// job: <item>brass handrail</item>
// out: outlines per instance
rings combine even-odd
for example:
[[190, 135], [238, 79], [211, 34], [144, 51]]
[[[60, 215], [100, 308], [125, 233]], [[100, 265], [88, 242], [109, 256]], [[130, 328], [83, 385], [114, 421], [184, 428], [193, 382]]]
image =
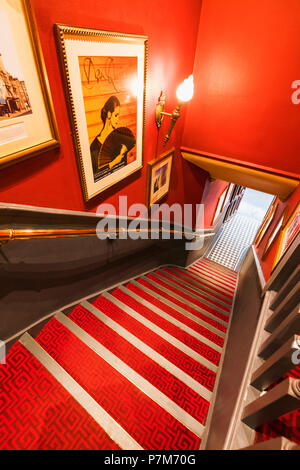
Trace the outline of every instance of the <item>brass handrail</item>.
[[[88, 236], [94, 236], [100, 233], [107, 233], [108, 235], [117, 236], [121, 233], [145, 232], [148, 233], [161, 233], [179, 234], [185, 237], [188, 233], [196, 235], [192, 231], [182, 230], [166, 229], [162, 227], [155, 229], [146, 229], [137, 227], [133, 229], [123, 228], [115, 228], [111, 230], [106, 227], [103, 229], [96, 228], [90, 229], [12, 229], [12, 228], [0, 230], [0, 242], [6, 242], [14, 240], [36, 239], [41, 238], [54, 238]], [[213, 235], [214, 233], [209, 232], [205, 235]]]

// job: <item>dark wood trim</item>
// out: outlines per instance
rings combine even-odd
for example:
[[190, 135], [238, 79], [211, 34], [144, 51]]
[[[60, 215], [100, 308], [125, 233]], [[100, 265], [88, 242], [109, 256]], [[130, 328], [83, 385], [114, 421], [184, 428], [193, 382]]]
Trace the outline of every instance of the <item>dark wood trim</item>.
[[300, 335], [294, 335], [279, 349], [261, 366], [253, 373], [251, 380], [251, 385], [256, 388], [260, 390], [264, 390], [270, 385], [274, 383], [282, 377], [294, 367], [292, 360], [292, 353], [300, 349]]
[[243, 416], [242, 421], [252, 428], [255, 429], [265, 423], [270, 422], [290, 412], [297, 410], [300, 404], [300, 380], [294, 379], [289, 377], [277, 385], [268, 392], [246, 406]]
[[298, 305], [287, 317], [262, 344], [258, 353], [259, 357], [260, 357], [266, 360], [271, 355], [281, 346], [283, 342], [287, 341], [292, 335], [297, 334], [300, 330], [300, 305]]

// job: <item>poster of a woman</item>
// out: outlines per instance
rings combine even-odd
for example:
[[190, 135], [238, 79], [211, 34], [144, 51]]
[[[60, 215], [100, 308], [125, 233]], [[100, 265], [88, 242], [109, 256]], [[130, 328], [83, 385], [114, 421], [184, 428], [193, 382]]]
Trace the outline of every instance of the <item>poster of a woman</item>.
[[63, 66], [65, 82], [69, 100], [74, 145], [76, 153], [84, 198], [88, 200], [108, 188], [140, 169], [143, 165], [143, 148], [147, 37], [60, 25], [56, 25], [56, 33]]
[[87, 56], [78, 58], [79, 62], [81, 81], [88, 135], [89, 140], [94, 179], [95, 183], [120, 169], [136, 158], [135, 140], [137, 112], [137, 99], [134, 87], [137, 75], [137, 57], [116, 57]]
[[[113, 94], [105, 103], [101, 111], [101, 118], [103, 125], [99, 134], [94, 139], [90, 147], [94, 176], [95, 181], [99, 180], [100, 178], [108, 175], [111, 171], [115, 171], [127, 164], [127, 155], [134, 147], [136, 142], [133, 132], [127, 127], [118, 127], [120, 112], [120, 100]], [[131, 154], [131, 160], [133, 156], [133, 151]]]

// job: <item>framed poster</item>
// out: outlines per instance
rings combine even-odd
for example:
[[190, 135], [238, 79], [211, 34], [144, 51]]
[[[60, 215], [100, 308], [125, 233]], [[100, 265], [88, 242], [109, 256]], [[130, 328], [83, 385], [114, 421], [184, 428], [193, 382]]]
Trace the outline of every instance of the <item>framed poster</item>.
[[275, 240], [284, 226], [285, 225], [287, 210], [288, 212], [288, 207], [286, 207], [283, 212], [274, 228], [271, 233], [268, 239], [264, 249], [263, 258], [264, 259], [266, 255], [269, 251]]
[[234, 183], [230, 183], [230, 184], [227, 191], [225, 200], [223, 205], [223, 209], [225, 207], [231, 198], [233, 190], [233, 189], [235, 185]]
[[273, 267], [274, 268], [285, 252], [300, 231], [300, 202], [298, 204], [286, 223], [282, 231], [277, 252], [274, 263]]
[[83, 194], [86, 201], [143, 167], [143, 151], [147, 49], [147, 37], [120, 33], [74, 27], [57, 24], [55, 27], [58, 49], [60, 55], [73, 136]]
[[257, 234], [256, 239], [254, 243], [255, 245], [259, 246], [265, 234], [271, 225], [276, 213], [278, 206], [278, 204], [276, 204], [276, 197], [271, 204], [271, 205], [265, 217]]
[[59, 145], [59, 139], [52, 101], [34, 17], [29, 0], [1, 0], [0, 5], [0, 166], [7, 166]]
[[219, 197], [218, 200], [215, 210], [212, 222], [212, 226], [214, 225], [224, 206], [224, 204], [225, 198], [230, 187], [228, 184]]
[[149, 162], [147, 168], [147, 176], [146, 199], [147, 207], [149, 208], [163, 198], [169, 191], [171, 172], [172, 166], [172, 162], [175, 149], [173, 148], [165, 153], [160, 156], [160, 157]]

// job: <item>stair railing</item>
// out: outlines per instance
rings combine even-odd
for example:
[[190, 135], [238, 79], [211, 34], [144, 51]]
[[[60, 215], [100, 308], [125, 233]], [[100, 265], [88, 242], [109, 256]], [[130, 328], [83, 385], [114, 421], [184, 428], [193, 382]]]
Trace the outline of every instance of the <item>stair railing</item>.
[[4, 243], [15, 240], [50, 238], [72, 237], [91, 236], [95, 236], [99, 234], [106, 234], [108, 238], [118, 238], [120, 234], [129, 233], [134, 233], [138, 232], [152, 234], [163, 234], [179, 235], [182, 237], [186, 237], [191, 234], [195, 237], [199, 237], [203, 236], [208, 237], [216, 235], [209, 228], [197, 233], [189, 229], [179, 230], [166, 228], [162, 226], [154, 229], [137, 227], [133, 229], [120, 227], [109, 229], [109, 227], [105, 227], [102, 229], [97, 228], [83, 229], [15, 229], [9, 228], [0, 230], [0, 243]]
[[300, 233], [299, 233], [272, 273], [263, 293], [264, 299], [261, 309], [256, 332], [244, 377], [241, 395], [235, 416], [235, 425], [227, 439], [226, 449], [236, 449], [241, 447], [241, 435], [248, 444], [244, 449], [251, 450], [299, 449], [299, 445], [283, 436], [265, 439], [260, 442], [262, 436], [256, 432], [258, 427], [265, 426], [283, 416], [300, 409], [300, 380], [297, 373], [292, 373], [300, 363], [300, 282], [299, 277], [300, 269], [299, 265], [300, 253]]

